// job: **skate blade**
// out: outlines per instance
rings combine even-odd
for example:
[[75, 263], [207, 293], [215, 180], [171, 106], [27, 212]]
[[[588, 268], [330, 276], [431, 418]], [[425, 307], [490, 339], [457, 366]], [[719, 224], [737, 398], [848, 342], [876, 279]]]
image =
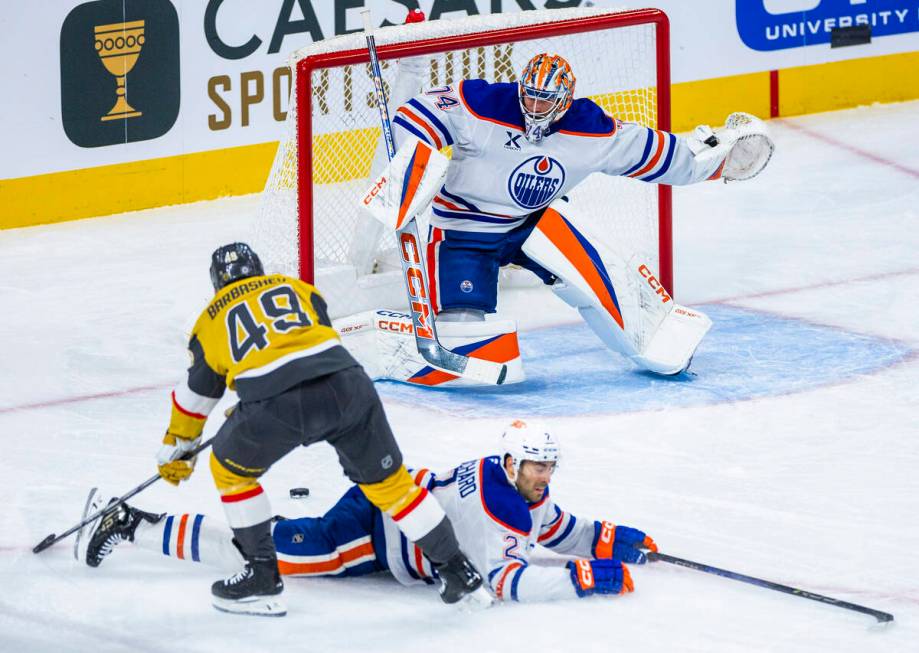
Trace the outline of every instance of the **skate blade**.
[[465, 612], [477, 612], [491, 607], [494, 603], [494, 599], [490, 593], [486, 590], [484, 584], [463, 597], [458, 604], [461, 610]]
[[276, 598], [269, 596], [257, 596], [242, 600], [234, 600], [224, 599], [217, 597], [212, 597], [212, 604], [217, 610], [228, 613], [237, 614], [258, 616], [281, 617], [287, 614], [286, 604]]
[[[85, 525], [78, 530], [74, 544], [73, 551], [74, 559], [79, 562], [85, 562], [85, 550], [88, 546], [89, 534], [99, 520], [95, 520]], [[100, 507], [101, 499], [98, 489], [94, 487], [89, 491], [80, 522], [84, 521], [89, 514], [96, 511]]]

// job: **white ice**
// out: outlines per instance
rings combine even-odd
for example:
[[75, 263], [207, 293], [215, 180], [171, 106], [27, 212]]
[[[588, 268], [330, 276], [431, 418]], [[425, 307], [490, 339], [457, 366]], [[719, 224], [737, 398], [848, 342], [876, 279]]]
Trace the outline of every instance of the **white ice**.
[[[386, 576], [344, 580], [289, 579], [285, 595], [291, 613], [283, 619], [233, 617], [211, 608], [208, 589], [218, 572], [123, 546], [95, 570], [71, 559], [71, 538], [36, 556], [30, 548], [50, 532], [61, 532], [77, 521], [89, 487], [119, 495], [155, 473], [152, 458], [169, 415], [168, 391], [187, 365], [181, 329], [209, 297], [208, 264], [212, 248], [241, 237], [256, 205], [256, 197], [236, 198], [0, 233], [3, 370], [0, 376], [0, 424], [3, 479], [0, 491], [0, 651], [422, 651], [908, 651], [919, 651], [919, 308], [919, 101], [772, 121], [777, 150], [769, 169], [751, 182], [675, 189], [676, 295], [685, 304], [747, 310], [771, 324], [806, 324], [893, 348], [903, 355], [868, 372], [846, 373], [808, 386], [808, 339], [771, 346], [767, 371], [758, 356], [737, 356], [733, 372], [753, 384], [768, 371], [776, 391], [748, 399], [725, 390], [704, 402], [667, 408], [575, 411], [546, 418], [564, 440], [564, 462], [553, 483], [555, 501], [578, 516], [603, 517], [644, 529], [654, 536], [663, 551], [890, 612], [897, 618], [893, 628], [874, 630], [872, 617], [661, 563], [633, 569], [634, 595], [534, 605], [503, 605], [475, 615], [445, 607], [430, 588], [403, 588]], [[499, 426], [512, 415], [476, 414], [476, 396], [456, 395], [456, 412], [437, 406], [391, 398], [382, 386], [387, 411], [408, 460], [439, 469], [492, 451]], [[324, 512], [347, 486], [329, 446], [297, 450], [263, 479], [276, 512], [292, 516]], [[137, 505], [151, 510], [204, 512], [221, 518], [221, 508], [205, 465], [180, 490], [159, 482], [136, 498]], [[526, 328], [574, 321], [542, 290], [505, 298], [505, 307], [527, 307]], [[704, 347], [731, 353], [732, 340], [714, 330]], [[832, 354], [840, 359], [865, 355], [862, 344], [842, 344]], [[306, 485], [313, 494], [304, 501], [288, 499], [288, 487]], [[545, 387], [542, 395], [564, 406], [565, 388]], [[706, 384], [706, 364], [699, 358], [692, 383]]]

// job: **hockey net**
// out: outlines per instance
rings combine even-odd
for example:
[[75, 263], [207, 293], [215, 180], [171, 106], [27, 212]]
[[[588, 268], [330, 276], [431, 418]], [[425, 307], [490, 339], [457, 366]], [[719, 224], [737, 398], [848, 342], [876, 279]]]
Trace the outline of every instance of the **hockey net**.
[[[287, 117], [287, 135], [279, 147], [249, 240], [270, 270], [296, 276], [316, 284], [326, 297], [333, 318], [372, 308], [401, 308], [406, 304], [393, 233], [385, 233], [358, 205], [381, 164], [381, 132], [363, 33], [354, 33], [318, 42], [292, 54], [293, 91]], [[428, 85], [454, 84], [463, 79], [482, 78], [492, 81], [515, 81], [527, 60], [541, 51], [559, 53], [569, 61], [577, 78], [576, 97], [590, 97], [615, 118], [669, 130], [669, 30], [666, 16], [660, 10], [556, 9], [427, 22], [381, 28], [375, 34], [387, 94], [395, 81], [399, 57], [428, 57]], [[666, 287], [671, 288], [670, 196], [668, 187], [594, 174], [570, 193], [564, 212], [584, 232], [605, 259], [609, 253], [624, 261], [639, 253], [656, 268]], [[427, 215], [418, 216], [419, 233], [427, 234]]]

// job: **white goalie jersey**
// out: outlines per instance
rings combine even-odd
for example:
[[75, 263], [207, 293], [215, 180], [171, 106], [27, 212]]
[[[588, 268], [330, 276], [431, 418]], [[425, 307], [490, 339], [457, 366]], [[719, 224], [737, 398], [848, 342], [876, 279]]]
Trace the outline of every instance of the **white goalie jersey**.
[[397, 145], [410, 135], [426, 142], [437, 149], [452, 147], [452, 158], [443, 187], [433, 200], [431, 224], [438, 228], [464, 231], [504, 233], [521, 224], [528, 215], [549, 205], [554, 199], [561, 197], [594, 172], [671, 185], [683, 185], [721, 177], [725, 155], [697, 158], [687, 140], [671, 133], [621, 121], [607, 115], [596, 103], [584, 97], [576, 100], [540, 143], [529, 143], [524, 136], [524, 122], [518, 99], [517, 83], [490, 83], [483, 80], [464, 80], [457, 85], [432, 88], [408, 100], [397, 109], [392, 122]]
[[[452, 522], [461, 547], [486, 580], [498, 600], [532, 601], [577, 598], [570, 572], [565, 566], [534, 566], [528, 561], [537, 544], [558, 553], [583, 558], [594, 558], [602, 522], [577, 518], [559, 508], [550, 497], [548, 487], [540, 502], [528, 503], [508, 480], [497, 456], [467, 461], [444, 474], [435, 474], [426, 469], [413, 471], [416, 482], [434, 494]], [[418, 547], [407, 540], [388, 516], [382, 516], [382, 526], [385, 538], [386, 566], [403, 585], [422, 582], [433, 583], [433, 568]]]

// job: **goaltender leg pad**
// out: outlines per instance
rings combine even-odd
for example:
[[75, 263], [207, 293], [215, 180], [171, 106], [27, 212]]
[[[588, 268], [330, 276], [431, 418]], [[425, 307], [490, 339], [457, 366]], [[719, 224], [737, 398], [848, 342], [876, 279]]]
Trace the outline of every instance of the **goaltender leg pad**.
[[[381, 309], [362, 313], [335, 320], [332, 325], [342, 337], [342, 343], [361, 365], [371, 378], [393, 380], [428, 386], [447, 387], [457, 386], [474, 387], [484, 384], [432, 368], [419, 354], [415, 345], [411, 316], [405, 312]], [[440, 340], [449, 350], [477, 359], [506, 364], [508, 370], [504, 384], [517, 383], [525, 379], [518, 341], [516, 323], [511, 320], [491, 320], [479, 322], [448, 322], [440, 320], [436, 323]]]
[[553, 286], [553, 291], [571, 306], [578, 308], [585, 320], [608, 346], [631, 357], [637, 354], [636, 347], [629, 340], [625, 331], [625, 324], [620, 304], [607, 269], [597, 252], [576, 228], [555, 209], [549, 208], [545, 212], [521, 248], [524, 254], [560, 279]]
[[712, 323], [701, 313], [676, 305], [657, 280], [649, 266], [643, 263], [640, 256], [635, 256], [626, 264], [620, 261], [602, 260], [597, 252], [577, 229], [557, 211], [549, 208], [522, 247], [523, 253], [560, 278], [553, 286], [553, 291], [565, 302], [578, 309], [585, 321], [608, 347], [625, 355], [642, 368], [664, 375], [676, 374], [687, 368], [698, 345]]

